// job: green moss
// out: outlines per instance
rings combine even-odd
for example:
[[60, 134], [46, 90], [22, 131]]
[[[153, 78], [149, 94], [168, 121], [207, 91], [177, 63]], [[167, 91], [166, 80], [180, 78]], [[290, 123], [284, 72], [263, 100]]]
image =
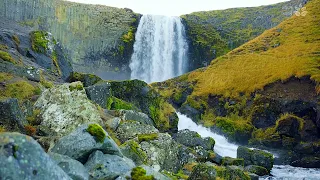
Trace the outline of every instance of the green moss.
[[3, 44], [0, 44], [0, 50], [8, 50], [8, 46]]
[[34, 31], [30, 33], [31, 38], [32, 48], [35, 52], [41, 53], [45, 53], [48, 48], [48, 46], [49, 40], [47, 39], [48, 33], [44, 31]]
[[70, 91], [74, 91], [75, 90], [79, 91], [83, 90], [83, 85], [80, 83], [76, 83], [78, 84], [70, 84], [69, 89]]
[[74, 72], [69, 76], [68, 81], [68, 82], [72, 82], [81, 81], [84, 85], [86, 87], [91, 86], [103, 80], [101, 78], [93, 74], [88, 74], [76, 72]]
[[11, 74], [0, 72], [0, 82], [2, 82], [12, 79], [13, 77]]
[[18, 36], [17, 36], [15, 33], [12, 37], [13, 40], [17, 46], [20, 44], [20, 40]]
[[87, 130], [91, 135], [95, 137], [98, 142], [103, 143], [105, 138], [106, 138], [106, 134], [102, 127], [98, 124], [90, 124], [87, 129]]
[[229, 166], [233, 165], [238, 166], [242, 166], [243, 168], [244, 164], [244, 159], [240, 158], [239, 158], [223, 157], [221, 163], [223, 166]]
[[46, 88], [52, 88], [53, 87], [53, 83], [51, 81], [47, 81], [44, 76], [42, 71], [40, 71], [40, 84], [42, 85]]
[[[130, 152], [128, 152], [129, 154], [129, 156], [134, 162], [139, 164], [146, 163], [147, 159], [147, 154], [144, 152], [136, 141], [130, 140], [132, 141], [127, 141], [123, 144], [120, 146], [123, 147], [128, 146]], [[123, 152], [126, 156], [126, 152], [124, 151]]]
[[162, 173], [169, 177], [170, 179], [175, 180], [180, 180], [184, 179], [182, 180], [187, 180], [189, 176], [185, 174], [184, 173], [182, 170], [179, 170], [178, 173], [174, 173], [166, 171], [162, 171]]
[[106, 108], [109, 110], [118, 110], [122, 109], [127, 110], [137, 110], [137, 108], [132, 104], [122, 100], [115, 97], [110, 97], [107, 99], [107, 103]]
[[279, 124], [280, 123], [288, 120], [289, 119], [296, 119], [299, 123], [299, 129], [301, 132], [304, 126], [304, 120], [301, 118], [292, 114], [286, 113], [282, 115], [281, 115], [279, 119], [276, 122], [275, 128], [277, 128]]
[[219, 128], [224, 132], [231, 136], [233, 136], [237, 134], [235, 133], [247, 134], [251, 134], [253, 127], [248, 120], [244, 119], [241, 117], [234, 115], [232, 117], [232, 115], [228, 117], [217, 117], [215, 121], [215, 125]]
[[11, 63], [16, 64], [16, 62], [9, 53], [8, 53], [4, 51], [0, 50], [0, 59], [3, 59], [4, 61], [11, 62]]
[[14, 83], [8, 84], [5, 89], [5, 90], [0, 92], [0, 96], [3, 97], [9, 97], [16, 98], [20, 101], [22, 101], [26, 99], [31, 97], [37, 93], [38, 89], [26, 81], [21, 80]]
[[62, 74], [60, 67], [58, 63], [58, 57], [56, 51], [53, 51], [52, 56], [51, 54], [51, 58], [55, 67], [56, 67], [56, 69], [59, 75], [63, 75]]
[[130, 28], [127, 34], [124, 34], [122, 37], [123, 42], [128, 43], [132, 43], [133, 42], [135, 37], [134, 36], [134, 32], [135, 28], [134, 27], [130, 27]]
[[145, 141], [149, 141], [153, 140], [158, 139], [158, 133], [155, 133], [151, 134], [139, 134], [138, 137], [138, 141], [140, 142]]
[[137, 167], [133, 168], [131, 172], [131, 176], [132, 180], [153, 180], [155, 179], [154, 176], [147, 176], [146, 174], [146, 170], [141, 167]]
[[39, 110], [41, 109], [34, 109], [31, 116], [29, 116], [26, 118], [29, 124], [34, 126], [35, 125], [39, 125], [41, 122], [40, 116], [39, 116], [41, 111]]

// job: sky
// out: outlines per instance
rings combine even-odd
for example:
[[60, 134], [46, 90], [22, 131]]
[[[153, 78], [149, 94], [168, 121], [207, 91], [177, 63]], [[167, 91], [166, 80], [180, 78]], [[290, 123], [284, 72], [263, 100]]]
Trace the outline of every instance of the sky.
[[172, 16], [179, 16], [184, 14], [188, 14], [192, 12], [201, 11], [214, 10], [231, 8], [240, 7], [251, 7], [263, 5], [274, 4], [279, 2], [283, 2], [288, 0], [155, 0], [97, 0], [68, 0], [70, 1], [91, 4], [98, 4], [122, 8], [131, 8], [134, 12], [144, 14], [150, 14]]

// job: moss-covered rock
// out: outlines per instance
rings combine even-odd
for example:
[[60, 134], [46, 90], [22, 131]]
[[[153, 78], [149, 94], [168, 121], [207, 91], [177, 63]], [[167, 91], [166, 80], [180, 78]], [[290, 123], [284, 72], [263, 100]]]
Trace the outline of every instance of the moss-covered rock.
[[84, 87], [92, 86], [93, 85], [100, 81], [102, 81], [102, 79], [100, 77], [93, 74], [89, 74], [78, 72], [72, 72], [72, 73], [69, 77], [67, 81], [69, 82], [73, 82], [80, 81], [83, 83]]
[[158, 135], [159, 137], [158, 133], [153, 133], [151, 134], [139, 134], [138, 136], [138, 140], [140, 143], [144, 141], [149, 141], [158, 139]]
[[130, 141], [127, 141], [120, 146], [121, 152], [127, 157], [131, 159], [135, 162], [136, 165], [141, 165], [147, 162], [147, 157], [146, 153], [142, 150], [140, 146], [137, 142], [133, 140], [128, 140]]
[[188, 130], [182, 130], [177, 133], [173, 135], [173, 137], [177, 142], [189, 147], [192, 147], [201, 146], [206, 150], [213, 150], [215, 142], [213, 138], [207, 137], [209, 138], [203, 138], [196, 132]]
[[269, 174], [268, 170], [264, 167], [255, 165], [250, 165], [245, 167], [245, 171], [249, 171], [248, 172], [256, 174], [260, 176], [268, 175]]
[[0, 59], [4, 60], [5, 61], [10, 62], [14, 64], [16, 64], [16, 62], [9, 53], [8, 53], [4, 51], [0, 50]]
[[213, 166], [201, 163], [201, 164], [194, 166], [191, 174], [188, 178], [188, 180], [205, 180], [216, 179], [217, 175], [217, 171], [216, 170]]
[[293, 115], [287, 114], [278, 119], [276, 123], [276, 131], [280, 134], [278, 135], [283, 135], [291, 137], [299, 137], [301, 133], [299, 132], [302, 131], [304, 125], [304, 121], [303, 119]]
[[87, 130], [91, 135], [95, 137], [98, 142], [103, 143], [105, 138], [106, 138], [106, 134], [102, 127], [98, 124], [89, 124]]
[[243, 168], [244, 164], [244, 159], [240, 158], [239, 158], [223, 157], [221, 163], [221, 165], [226, 166], [233, 166], [231, 165], [238, 166], [242, 166]]
[[273, 166], [274, 160], [274, 158], [272, 154], [264, 151], [255, 149], [253, 150], [250, 149], [242, 146], [239, 146], [237, 150], [237, 158], [243, 158], [244, 160], [244, 165], [246, 166], [251, 165], [255, 165], [264, 167], [270, 172]]
[[152, 176], [147, 176], [146, 174], [146, 170], [141, 167], [137, 167], [133, 168], [131, 172], [131, 176], [132, 180], [153, 180], [156, 179]]
[[156, 128], [163, 132], [164, 131], [176, 132], [177, 130], [178, 118], [173, 107], [168, 103], [166, 102], [164, 98], [151, 87], [143, 81], [135, 80], [128, 81], [110, 81], [113, 96], [120, 99], [133, 104], [138, 108], [144, 113], [145, 113], [154, 121]]
[[21, 102], [23, 102], [25, 100], [29, 99], [33, 96], [39, 93], [39, 88], [31, 84], [27, 81], [23, 80], [21, 80], [7, 84], [5, 88], [0, 93], [0, 98], [6, 98], [10, 97], [12, 98], [16, 98]]

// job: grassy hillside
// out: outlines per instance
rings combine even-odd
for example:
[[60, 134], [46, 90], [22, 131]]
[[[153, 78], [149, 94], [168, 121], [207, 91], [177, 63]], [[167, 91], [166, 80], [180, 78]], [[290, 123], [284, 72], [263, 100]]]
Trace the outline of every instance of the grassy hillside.
[[211, 60], [227, 53], [261, 34], [266, 30], [276, 26], [281, 22], [291, 16], [297, 9], [302, 7], [308, 0], [292, 0], [290, 1], [266, 6], [243, 8], [235, 8], [231, 9], [197, 12], [181, 16], [183, 19], [186, 26], [187, 32], [190, 42], [191, 56], [190, 58], [194, 68], [201, 67], [201, 63], [210, 63]]
[[310, 75], [313, 80], [320, 82], [320, 27], [319, 23], [320, 17], [320, 0], [314, 0], [306, 5], [307, 14], [304, 16], [293, 16], [276, 27], [266, 31], [260, 36], [212, 62], [208, 68], [202, 72], [198, 70], [189, 74], [188, 81], [197, 81], [193, 95], [202, 96], [210, 94], [218, 94], [226, 96], [237, 96], [241, 93], [249, 94], [259, 89], [263, 89], [264, 86], [278, 80], [285, 80], [292, 76], [300, 77]]

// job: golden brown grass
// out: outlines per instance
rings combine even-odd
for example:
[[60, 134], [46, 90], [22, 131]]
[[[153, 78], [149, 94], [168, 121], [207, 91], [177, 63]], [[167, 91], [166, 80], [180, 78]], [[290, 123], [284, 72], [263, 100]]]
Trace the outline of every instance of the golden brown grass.
[[[192, 95], [201, 96], [211, 94], [220, 94], [226, 96], [231, 96], [236, 97], [241, 92], [248, 94], [264, 87], [266, 85], [274, 82], [278, 80], [285, 80], [293, 76], [297, 77], [308, 76], [319, 84], [320, 80], [320, 0], [312, 0], [306, 6], [307, 13], [306, 16], [293, 16], [276, 27], [266, 31], [260, 36], [212, 62], [210, 66], [204, 71], [197, 70], [189, 74], [188, 81], [192, 81], [196, 80], [198, 82]], [[320, 88], [317, 88], [319, 93]]]

